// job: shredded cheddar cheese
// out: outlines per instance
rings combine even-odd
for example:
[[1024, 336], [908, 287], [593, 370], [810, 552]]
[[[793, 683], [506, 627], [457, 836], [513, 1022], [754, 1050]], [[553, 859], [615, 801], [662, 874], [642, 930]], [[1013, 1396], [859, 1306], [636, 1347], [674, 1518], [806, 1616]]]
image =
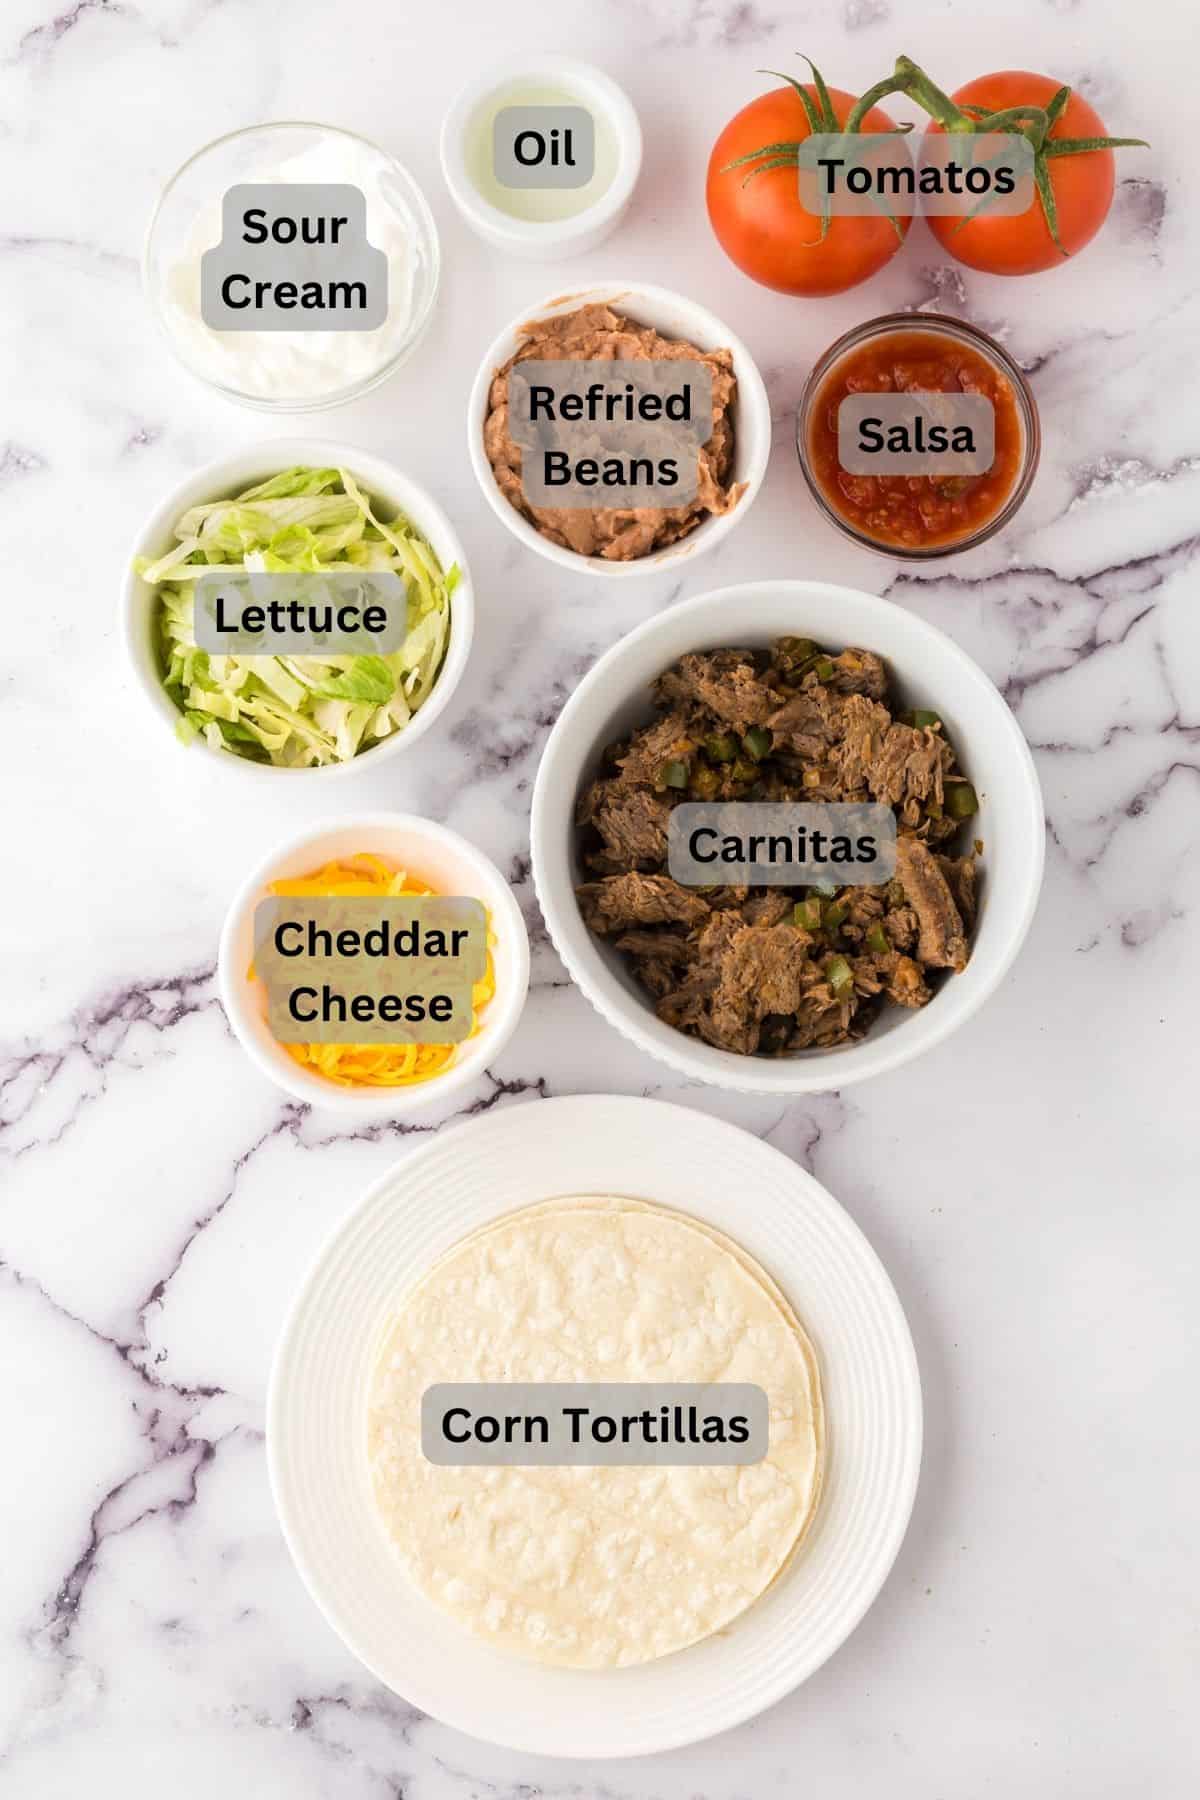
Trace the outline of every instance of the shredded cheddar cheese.
[[[401, 1086], [418, 1084], [434, 1078], [453, 1063], [459, 1044], [427, 1044], [365, 1045], [318, 1043], [288, 1043], [283, 1046], [296, 1061], [340, 1086]], [[307, 877], [270, 884], [274, 895], [293, 897], [358, 896], [374, 897], [431, 896], [435, 890], [410, 879], [406, 871], [395, 869], [377, 855], [361, 854], [328, 863]], [[479, 1015], [495, 995], [495, 976], [491, 948], [496, 942], [489, 920], [487, 969], [483, 978], [473, 987], [473, 1037], [480, 1029]], [[255, 979], [253, 965], [247, 978]]]

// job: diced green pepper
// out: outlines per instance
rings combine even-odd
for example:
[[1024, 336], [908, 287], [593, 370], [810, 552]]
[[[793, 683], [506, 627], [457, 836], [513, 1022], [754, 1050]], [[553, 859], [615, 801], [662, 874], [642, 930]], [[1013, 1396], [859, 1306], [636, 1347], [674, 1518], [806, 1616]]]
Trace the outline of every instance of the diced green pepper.
[[682, 789], [687, 787], [689, 779], [689, 771], [687, 762], [679, 760], [668, 761], [661, 774], [666, 786], [676, 789]]
[[978, 797], [972, 783], [965, 781], [958, 781], [948, 784], [945, 793], [945, 809], [953, 818], [961, 820], [971, 817], [978, 811]]
[[721, 789], [722, 778], [718, 771], [710, 767], [700, 766], [691, 775], [691, 791], [702, 800], [708, 800], [717, 796]]
[[843, 902], [835, 902], [824, 906], [822, 913], [821, 923], [826, 929], [835, 930], [844, 922], [848, 914], [848, 907]]
[[749, 729], [742, 739], [742, 749], [755, 761], [761, 761], [771, 750], [772, 741], [770, 732], [761, 727], [756, 726]]
[[891, 944], [881, 923], [875, 922], [869, 929], [866, 935], [866, 943], [869, 949], [878, 954], [887, 954], [891, 948]]
[[737, 742], [730, 734], [720, 734], [708, 738], [704, 745], [704, 751], [710, 761], [723, 764], [733, 761], [737, 753]]
[[912, 715], [913, 725], [918, 729], [933, 729], [941, 727], [942, 721], [939, 714], [934, 711], [922, 709], [915, 709]]
[[850, 966], [844, 957], [835, 956], [827, 966], [826, 976], [835, 994], [840, 994], [853, 984], [853, 974]]
[[752, 761], [739, 756], [732, 765], [730, 772], [735, 782], [742, 783], [753, 783], [759, 779], [759, 771], [756, 764]]
[[826, 656], [818, 659], [813, 666], [819, 682], [829, 682], [835, 674], [835, 666], [831, 659]]
[[789, 636], [781, 639], [775, 647], [777, 664], [781, 669], [788, 670], [795, 668], [817, 652], [819, 648], [811, 638]]
[[821, 923], [821, 902], [817, 899], [806, 899], [795, 903], [793, 910], [793, 923], [797, 926], [809, 931], [819, 930]]

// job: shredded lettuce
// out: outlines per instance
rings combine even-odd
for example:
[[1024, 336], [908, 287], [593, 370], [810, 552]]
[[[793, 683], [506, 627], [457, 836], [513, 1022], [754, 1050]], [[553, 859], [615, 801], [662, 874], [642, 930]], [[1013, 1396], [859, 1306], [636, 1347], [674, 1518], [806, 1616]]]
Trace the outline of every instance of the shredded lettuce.
[[372, 702], [378, 704], [390, 699], [396, 688], [395, 676], [385, 656], [363, 655], [353, 659], [351, 666], [342, 674], [328, 677], [313, 686], [311, 692], [319, 697]]
[[[387, 521], [349, 473], [339, 468], [290, 468], [232, 498], [191, 507], [175, 525], [176, 546], [159, 559], [138, 559], [137, 572], [158, 591], [158, 639], [164, 688], [180, 712], [179, 739], [281, 767], [311, 767], [351, 759], [407, 725], [432, 691], [442, 668], [449, 636], [451, 597], [460, 577], [457, 565], [444, 572], [431, 546], [402, 515]], [[347, 566], [398, 574], [406, 586], [408, 631], [402, 646], [390, 655], [237, 656], [208, 654], [195, 644], [194, 585], [199, 576], [252, 570], [317, 572]]]

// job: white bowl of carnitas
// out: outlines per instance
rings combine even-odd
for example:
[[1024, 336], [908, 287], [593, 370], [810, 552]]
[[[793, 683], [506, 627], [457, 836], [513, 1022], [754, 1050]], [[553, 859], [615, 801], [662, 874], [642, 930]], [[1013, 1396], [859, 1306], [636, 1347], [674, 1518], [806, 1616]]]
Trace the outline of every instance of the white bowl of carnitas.
[[[1044, 810], [1032, 756], [1013, 715], [985, 673], [947, 636], [892, 602], [825, 582], [764, 581], [718, 590], [672, 607], [632, 631], [597, 662], [568, 699], [542, 754], [532, 807], [532, 864], [537, 893], [552, 939], [570, 974], [602, 1016], [637, 1046], [691, 1079], [730, 1089], [791, 1095], [838, 1088], [892, 1070], [937, 1047], [969, 1021], [1007, 975], [1033, 919], [1044, 865]], [[767, 956], [763, 940], [741, 942], [750, 922], [742, 911], [732, 947], [715, 935], [711, 961], [700, 967], [695, 943], [730, 900], [722, 887], [683, 891], [660, 870], [648, 878], [662, 886], [649, 907], [602, 891], [604, 880], [577, 819], [579, 805], [594, 820], [593, 783], [617, 776], [612, 748], [657, 718], [651, 686], [686, 655], [716, 651], [757, 653], [783, 638], [813, 641], [823, 661], [855, 648], [883, 660], [889, 703], [916, 747], [938, 754], [929, 726], [952, 746], [975, 803], [955, 834], [923, 847], [920, 860], [930, 891], [938, 885], [938, 855], [967, 861], [976, 846], [977, 886], [956, 929], [961, 933], [953, 966], [932, 966], [916, 936], [937, 898], [930, 892], [887, 899], [907, 914], [877, 919], [879, 962], [870, 970], [832, 933], [845, 922], [823, 914], [755, 924], [755, 932], [777, 932], [756, 991], [745, 982], [734, 997], [756, 1007], [758, 1026], [779, 1002], [769, 998], [776, 972], [796, 956], [788, 935], [796, 924], [809, 927], [814, 964], [794, 976], [804, 997], [794, 1016], [802, 1025], [825, 1006], [835, 1030], [852, 1026], [861, 1003], [862, 1034], [831, 1046], [790, 1047], [799, 1033], [740, 1052], [717, 1041], [716, 1000], [745, 973], [748, 948]], [[664, 792], [642, 781], [643, 812], [691, 795], [688, 758], [704, 744], [666, 750]], [[655, 996], [633, 971], [656, 932], [668, 934], [661, 951], [674, 966], [673, 994]], [[921, 999], [893, 1003], [902, 979], [929, 985]], [[767, 756], [771, 730], [762, 727], [752, 750]], [[678, 1016], [684, 988], [690, 1009], [679, 1028], [666, 1015]], [[608, 881], [642, 883], [649, 877], [616, 873]], [[809, 990], [816, 971], [828, 978], [820, 994]], [[830, 662], [831, 680], [853, 680]], [[794, 780], [800, 781], [801, 753], [793, 752]], [[887, 728], [879, 710], [873, 727], [880, 738]]]

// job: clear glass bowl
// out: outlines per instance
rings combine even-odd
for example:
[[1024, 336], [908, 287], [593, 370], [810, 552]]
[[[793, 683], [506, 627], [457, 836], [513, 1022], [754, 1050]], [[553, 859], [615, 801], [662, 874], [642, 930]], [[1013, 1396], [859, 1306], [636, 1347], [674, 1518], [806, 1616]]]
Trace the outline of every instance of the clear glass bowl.
[[[1025, 376], [1010, 355], [986, 333], [965, 322], [939, 314], [892, 313], [869, 320], [847, 332], [824, 353], [811, 372], [802, 395], [797, 418], [796, 447], [804, 478], [815, 501], [825, 518], [851, 540], [891, 559], [921, 561], [956, 555], [987, 540], [1014, 516], [1027, 495], [1038, 465], [1041, 439], [1037, 406]], [[897, 332], [921, 335], [969, 347], [986, 360], [1010, 384], [1015, 399], [1021, 436], [1019, 465], [1011, 488], [999, 509], [962, 537], [927, 545], [911, 546], [869, 535], [841, 513], [830, 500], [811, 463], [810, 445], [815, 403], [829, 374], [843, 358], [869, 341]]]
[[[237, 402], [272, 414], [323, 410], [357, 398], [379, 384], [410, 356], [429, 323], [439, 284], [440, 254], [436, 225], [421, 190], [402, 164], [358, 134], [315, 123], [285, 122], [253, 126], [224, 136], [195, 153], [166, 185], [148, 230], [143, 257], [143, 283], [150, 307], [174, 354], [197, 378]], [[199, 313], [200, 254], [221, 239], [221, 201], [230, 185], [256, 180], [352, 183], [366, 194], [368, 239], [389, 255], [389, 313], [384, 325], [371, 332], [220, 332], [205, 326]]]

